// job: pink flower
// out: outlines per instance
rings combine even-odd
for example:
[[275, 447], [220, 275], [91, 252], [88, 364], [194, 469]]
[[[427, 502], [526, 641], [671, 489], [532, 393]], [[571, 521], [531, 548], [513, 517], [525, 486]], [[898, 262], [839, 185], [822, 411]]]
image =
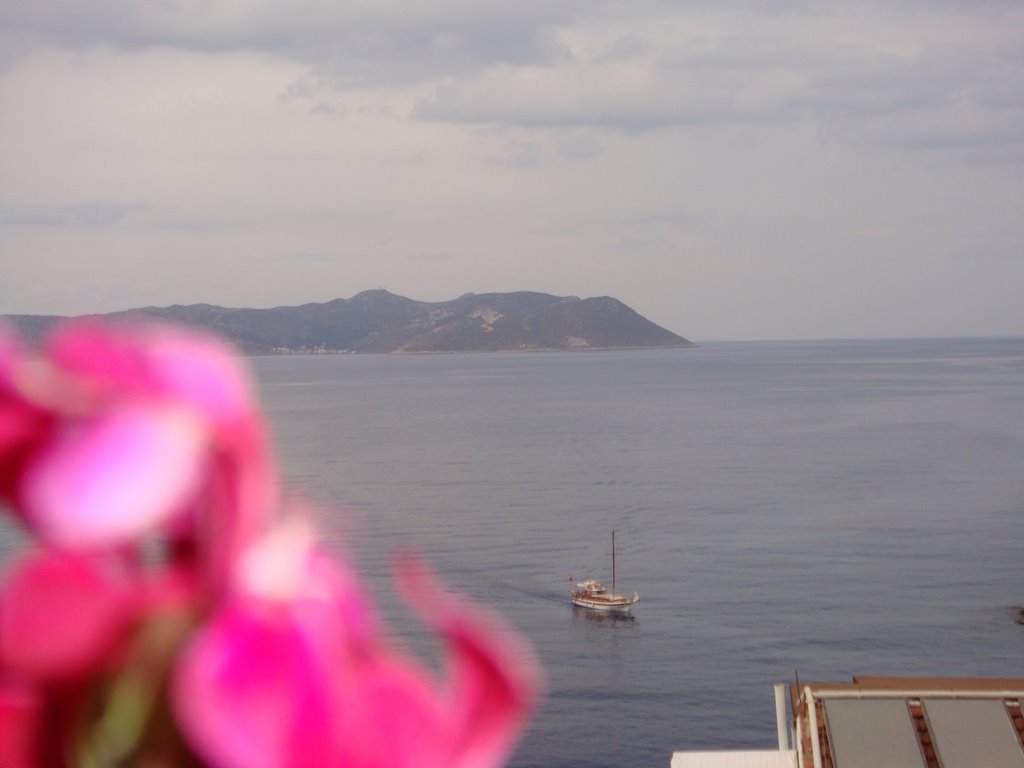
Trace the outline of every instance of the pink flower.
[[0, 681], [0, 764], [6, 768], [39, 768], [46, 763], [41, 754], [45, 723], [42, 698], [37, 689], [20, 682]]
[[60, 325], [48, 343], [48, 357], [62, 374], [73, 377], [97, 398], [119, 400], [127, 396], [141, 396], [187, 404], [199, 412], [220, 432], [229, 431], [232, 426], [249, 418], [254, 411], [248, 378], [236, 361], [233, 351], [222, 342], [199, 332], [159, 325], [109, 325], [87, 320], [79, 320]]
[[276, 477], [266, 432], [241, 368], [225, 346], [203, 335], [162, 327], [112, 326], [75, 320], [54, 334], [42, 358], [32, 357], [0, 327], [0, 501], [8, 502], [41, 544], [13, 562], [0, 589], [0, 767], [62, 768], [71, 764], [176, 764], [231, 768], [491, 768], [506, 757], [538, 697], [538, 672], [531, 653], [499, 622], [447, 593], [421, 561], [405, 557], [396, 570], [403, 594], [445, 644], [449, 664], [442, 681], [390, 645], [365, 590], [347, 564], [317, 547], [311, 527], [296, 518], [275, 525]]
[[45, 431], [47, 418], [42, 409], [36, 408], [20, 394], [17, 382], [19, 372], [26, 365], [26, 356], [16, 339], [4, 325], [0, 323], [0, 499], [12, 497], [26, 455], [26, 451], [35, 436]]
[[407, 561], [399, 568], [407, 597], [415, 600], [447, 646], [451, 668], [444, 686], [385, 642], [358, 584], [344, 566], [331, 564], [305, 540], [287, 531], [274, 533], [240, 571], [234, 598], [201, 629], [182, 656], [175, 679], [174, 706], [185, 733], [202, 757], [217, 768], [280, 768], [290, 766], [372, 768], [482, 768], [501, 764], [535, 703], [538, 689], [535, 661], [509, 631], [443, 591], [423, 565]]
[[74, 678], [95, 667], [106, 658], [127, 627], [137, 616], [141, 607], [140, 595], [134, 584], [115, 568], [82, 555], [43, 550], [23, 555], [8, 572], [0, 593], [0, 668], [16, 671], [28, 678], [46, 681]]
[[202, 425], [189, 411], [160, 403], [131, 403], [61, 428], [27, 466], [22, 477], [21, 500], [33, 523], [53, 545], [68, 548], [94, 548], [130, 540], [142, 532], [154, 529], [180, 511], [198, 491], [203, 478], [205, 443]]
[[[440, 759], [435, 765], [453, 768], [475, 768], [501, 764], [525, 726], [539, 696], [540, 687], [539, 668], [531, 650], [519, 636], [493, 616], [487, 614], [446, 590], [421, 559], [405, 556], [397, 565], [399, 587], [405, 599], [447, 644], [449, 661], [448, 681], [442, 699], [445, 704], [438, 730]], [[388, 737], [384, 729], [381, 743]]]
[[9, 570], [0, 592], [0, 765], [31, 767], [64, 766], [63, 755], [76, 740], [79, 724], [88, 722], [89, 690], [94, 681], [115, 669], [131, 638], [131, 633], [142, 614], [143, 596], [122, 570], [106, 560], [96, 561], [82, 554], [40, 549], [21, 556]]
[[275, 480], [262, 421], [250, 396], [247, 378], [225, 345], [201, 334], [158, 326], [108, 326], [88, 321], [73, 321], [61, 327], [52, 337], [44, 361], [29, 360], [0, 336], [0, 457], [4, 461], [0, 489], [44, 540], [58, 546], [90, 549], [118, 546], [165, 527], [200, 524], [193, 532], [203, 537], [210, 581], [216, 582], [227, 569], [227, 561], [261, 530], [271, 511]]

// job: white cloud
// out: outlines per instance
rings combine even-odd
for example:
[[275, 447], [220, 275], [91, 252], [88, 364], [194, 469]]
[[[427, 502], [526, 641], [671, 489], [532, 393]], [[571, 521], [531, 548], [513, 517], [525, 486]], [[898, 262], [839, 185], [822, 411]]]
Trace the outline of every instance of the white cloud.
[[0, 9], [0, 23], [8, 40], [25, 50], [35, 45], [54, 44], [75, 49], [106, 46], [129, 50], [168, 48], [205, 53], [259, 52], [287, 57], [308, 66], [344, 85], [414, 82], [454, 72], [474, 70], [484, 63], [546, 61], [561, 54], [548, 33], [549, 26], [567, 18], [582, 2], [526, 0], [512, 4], [485, 4], [464, 0], [441, 0], [412, 4], [390, 0], [335, 2], [324, 0], [301, 0], [286, 4], [272, 0], [177, 0], [173, 2], [135, 2], [131, 0], [99, 0], [86, 4], [65, 0], [41, 0], [31, 3], [8, 4]]
[[[768, 18], [748, 11], [676, 11], [633, 19], [629, 29], [602, 21], [592, 27], [576, 27], [562, 34], [573, 57], [531, 66], [497, 64], [469, 77], [447, 79], [415, 107], [413, 115], [421, 119], [534, 126], [585, 126], [616, 130], [649, 130], [669, 126], [789, 123], [810, 119], [840, 140], [850, 138], [903, 147], [942, 148], [1020, 142], [1019, 119], [1024, 108], [1024, 61], [1014, 31], [1024, 25], [1024, 10], [1005, 9], [986, 17], [970, 5], [922, 16], [920, 9], [892, 7], [866, 19], [858, 5], [831, 4], [820, 10], [791, 12]], [[880, 121], [894, 132], [890, 143], [872, 125]]]
[[[236, 306], [262, 306], [330, 299], [378, 286], [429, 301], [473, 291], [529, 289], [576, 295], [614, 295], [679, 333], [699, 338], [1024, 332], [1015, 287], [1024, 284], [1018, 202], [1024, 194], [1024, 53], [1018, 41], [1024, 10], [1010, 2], [826, 2], [533, 0], [500, 4], [445, 0], [418, 3], [239, 0], [43, 2], [0, 6], [0, 270], [0, 311], [77, 312], [199, 301]], [[959, 312], [942, 313], [941, 302], [955, 295]]]
[[144, 210], [142, 206], [135, 204], [122, 204], [98, 202], [91, 202], [75, 205], [33, 205], [0, 209], [0, 226], [12, 228], [61, 229], [73, 229], [118, 226], [124, 225], [132, 215]]

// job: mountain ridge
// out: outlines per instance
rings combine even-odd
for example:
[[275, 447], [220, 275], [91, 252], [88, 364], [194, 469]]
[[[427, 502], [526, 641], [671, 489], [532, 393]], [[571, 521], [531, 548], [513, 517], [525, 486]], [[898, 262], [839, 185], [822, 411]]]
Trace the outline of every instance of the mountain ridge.
[[[609, 296], [582, 298], [527, 291], [483, 294], [468, 293], [448, 301], [422, 302], [375, 288], [344, 299], [259, 309], [222, 307], [210, 304], [149, 306], [102, 314], [79, 316], [122, 321], [163, 321], [201, 328], [226, 338], [247, 354], [386, 353], [395, 354], [527, 350], [614, 349], [694, 346], [691, 341], [651, 322], [617, 299]], [[38, 341], [49, 329], [66, 318], [52, 315], [3, 315], [5, 319], [31, 341]]]

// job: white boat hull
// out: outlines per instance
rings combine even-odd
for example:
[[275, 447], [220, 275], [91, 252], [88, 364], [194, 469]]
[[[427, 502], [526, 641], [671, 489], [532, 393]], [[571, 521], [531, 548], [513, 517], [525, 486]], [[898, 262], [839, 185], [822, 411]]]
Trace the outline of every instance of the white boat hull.
[[586, 596], [573, 594], [570, 598], [573, 604], [586, 609], [611, 613], [625, 614], [630, 612], [631, 608], [639, 599], [637, 594], [630, 598], [618, 595], [612, 596]]

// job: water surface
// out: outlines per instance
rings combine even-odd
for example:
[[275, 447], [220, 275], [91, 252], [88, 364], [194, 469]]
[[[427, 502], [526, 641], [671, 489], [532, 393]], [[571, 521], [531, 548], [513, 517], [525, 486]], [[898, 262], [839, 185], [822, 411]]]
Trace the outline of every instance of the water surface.
[[[775, 730], [771, 684], [794, 678], [846, 681], [853, 674], [1024, 675], [1024, 628], [1013, 623], [1014, 607], [1024, 603], [1024, 341], [1017, 339], [720, 344], [681, 350], [420, 356], [260, 357], [255, 364], [293, 487], [332, 504], [331, 534], [353, 550], [410, 646], [422, 649], [426, 638], [386, 594], [388, 552], [409, 541], [426, 553], [450, 584], [499, 612], [529, 636], [545, 663], [549, 691], [543, 710], [513, 761], [514, 766], [667, 766], [673, 748], [773, 747]], [[610, 577], [609, 536], [617, 530], [619, 587], [642, 596], [632, 621], [597, 620], [567, 603], [568, 575]]]

